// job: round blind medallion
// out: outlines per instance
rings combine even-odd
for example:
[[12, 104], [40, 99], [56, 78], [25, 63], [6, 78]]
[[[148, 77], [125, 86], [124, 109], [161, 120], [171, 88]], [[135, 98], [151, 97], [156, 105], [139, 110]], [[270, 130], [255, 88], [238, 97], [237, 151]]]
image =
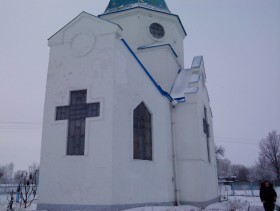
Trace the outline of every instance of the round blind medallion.
[[71, 41], [71, 48], [75, 56], [84, 56], [91, 52], [95, 43], [95, 38], [92, 34], [84, 32], [80, 33], [79, 33], [74, 36]]
[[154, 38], [159, 39], [163, 38], [165, 34], [165, 30], [164, 30], [163, 26], [157, 23], [152, 23], [149, 28], [150, 33]]

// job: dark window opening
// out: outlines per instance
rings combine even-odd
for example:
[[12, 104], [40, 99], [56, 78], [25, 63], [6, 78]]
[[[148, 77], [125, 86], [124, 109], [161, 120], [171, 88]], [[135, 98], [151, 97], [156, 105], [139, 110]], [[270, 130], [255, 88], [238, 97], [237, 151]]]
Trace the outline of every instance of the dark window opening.
[[133, 144], [134, 150], [133, 155], [134, 159], [139, 160], [149, 160], [151, 161], [153, 159], [152, 154], [152, 117], [150, 113], [144, 103], [143, 102], [134, 110], [133, 115], [133, 138], [134, 136]]
[[86, 118], [92, 117], [96, 117], [100, 115], [100, 103], [94, 103], [86, 104], [87, 90], [82, 90], [80, 91], [72, 91], [70, 94], [70, 106], [65, 106], [57, 107], [56, 112], [56, 120], [68, 120], [68, 130], [67, 151], [67, 155], [84, 155], [85, 143], [85, 130]]
[[161, 25], [157, 23], [154, 23], [150, 25], [149, 30], [151, 34], [154, 38], [160, 39], [164, 37], [165, 33], [165, 31], [162, 25]]
[[208, 161], [211, 162], [210, 147], [210, 133], [208, 119], [208, 115], [206, 107], [204, 107], [204, 112], [203, 125], [203, 129], [204, 133], [206, 136], [207, 151]]

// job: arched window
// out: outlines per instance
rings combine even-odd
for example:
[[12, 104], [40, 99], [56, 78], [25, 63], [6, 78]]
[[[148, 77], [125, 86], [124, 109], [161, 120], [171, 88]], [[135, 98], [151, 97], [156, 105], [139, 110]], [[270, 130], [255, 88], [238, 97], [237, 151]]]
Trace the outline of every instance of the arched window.
[[137, 106], [134, 110], [133, 115], [133, 136], [134, 138], [133, 143], [134, 151], [133, 155], [134, 159], [141, 160], [152, 160], [152, 118], [151, 114], [143, 102]]

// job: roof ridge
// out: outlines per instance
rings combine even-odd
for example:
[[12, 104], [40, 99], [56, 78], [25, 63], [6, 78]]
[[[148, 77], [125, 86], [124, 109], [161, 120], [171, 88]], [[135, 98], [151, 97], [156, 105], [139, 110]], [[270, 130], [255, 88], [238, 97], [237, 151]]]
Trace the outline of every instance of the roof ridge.
[[143, 7], [165, 12], [170, 13], [170, 12], [165, 1], [166, 0], [110, 0], [110, 1], [104, 13], [109, 13], [122, 10], [129, 8], [139, 7]]

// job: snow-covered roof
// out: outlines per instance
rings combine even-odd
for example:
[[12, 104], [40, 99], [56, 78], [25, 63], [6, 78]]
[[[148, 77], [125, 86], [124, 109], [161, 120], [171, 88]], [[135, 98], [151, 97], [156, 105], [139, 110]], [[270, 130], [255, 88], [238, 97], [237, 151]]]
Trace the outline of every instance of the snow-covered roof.
[[[170, 94], [173, 99], [177, 100], [177, 102], [180, 102], [185, 101], [185, 95], [188, 94], [193, 94], [198, 92], [199, 88], [197, 84], [203, 76], [201, 72], [202, 71], [204, 71], [203, 57], [201, 56], [195, 56], [193, 60], [191, 69], [187, 69], [181, 70], [178, 74]], [[200, 69], [197, 70], [201, 70], [201, 71], [197, 71], [196, 67]]]
[[181, 70], [178, 75], [177, 77], [174, 85], [171, 92], [171, 95], [173, 99], [180, 98], [184, 97], [185, 92], [188, 87], [188, 72], [185, 70]]
[[189, 85], [192, 83], [194, 83], [194, 81], [199, 80], [200, 77], [195, 74], [194, 76], [191, 71], [185, 70], [181, 70], [178, 75], [177, 77], [174, 85], [171, 92], [171, 97], [176, 100], [176, 99], [180, 99], [180, 103], [184, 97], [185, 99], [185, 94], [190, 94], [197, 93], [199, 89], [198, 87], [193, 87]]
[[109, 13], [121, 10], [128, 9], [136, 7], [141, 7], [168, 13], [170, 13], [170, 12], [164, 0], [110, 0], [110, 1], [104, 13]]
[[196, 68], [200, 67], [203, 63], [203, 57], [201, 56], [195, 56], [192, 63], [192, 68]]
[[198, 83], [200, 78], [200, 75], [198, 74], [194, 74], [192, 75], [191, 76], [191, 77], [189, 81], [189, 83]]

